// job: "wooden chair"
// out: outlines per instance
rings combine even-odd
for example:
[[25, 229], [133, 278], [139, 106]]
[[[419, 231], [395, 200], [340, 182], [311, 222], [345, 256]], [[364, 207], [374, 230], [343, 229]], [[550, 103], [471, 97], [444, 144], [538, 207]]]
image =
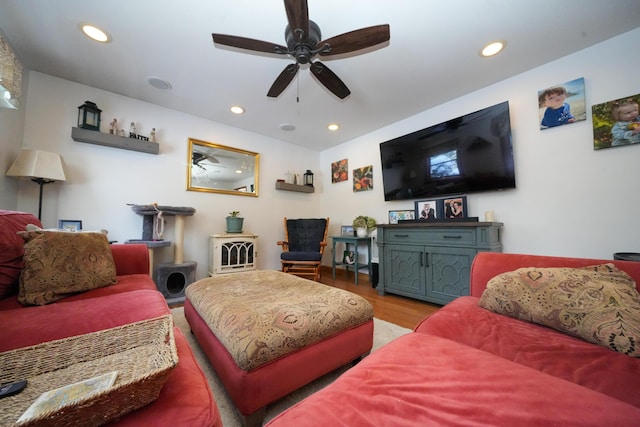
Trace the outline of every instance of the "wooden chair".
[[282, 246], [281, 261], [283, 272], [293, 274], [297, 276], [309, 278], [316, 281], [320, 280], [321, 263], [324, 250], [327, 244], [327, 236], [329, 224], [329, 218], [309, 219], [288, 219], [284, 218], [285, 237], [284, 241], [278, 241], [277, 244]]

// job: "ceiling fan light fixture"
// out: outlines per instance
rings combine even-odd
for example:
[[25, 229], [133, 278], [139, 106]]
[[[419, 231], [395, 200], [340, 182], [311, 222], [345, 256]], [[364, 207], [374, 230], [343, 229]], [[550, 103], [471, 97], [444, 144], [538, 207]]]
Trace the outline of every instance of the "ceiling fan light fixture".
[[92, 24], [82, 23], [79, 26], [81, 31], [88, 37], [95, 41], [103, 43], [111, 43], [111, 36], [107, 32]]
[[230, 111], [235, 114], [243, 114], [245, 111], [243, 107], [239, 106], [232, 106], [231, 108], [230, 106]]
[[333, 131], [337, 131], [340, 127], [337, 123], [332, 123], [327, 126], [328, 130]]
[[502, 41], [495, 41], [486, 45], [481, 51], [481, 56], [486, 57], [491, 57], [496, 55], [502, 51], [506, 45], [506, 42]]
[[286, 124], [282, 124], [279, 126], [281, 130], [286, 131], [292, 131], [296, 129], [294, 125], [284, 123]]

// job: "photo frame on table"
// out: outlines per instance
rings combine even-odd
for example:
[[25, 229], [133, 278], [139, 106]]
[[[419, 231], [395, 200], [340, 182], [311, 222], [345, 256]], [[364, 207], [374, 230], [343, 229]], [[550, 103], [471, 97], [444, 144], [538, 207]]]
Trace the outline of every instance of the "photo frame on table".
[[410, 210], [389, 210], [389, 224], [398, 224], [399, 221], [411, 220], [415, 220], [415, 210], [408, 209]]
[[355, 263], [355, 255], [354, 251], [349, 250], [345, 250], [343, 254], [343, 263], [349, 265], [351, 265]]
[[441, 199], [434, 198], [423, 200], [415, 201], [414, 219], [425, 220], [433, 220], [437, 219], [442, 218], [442, 210], [439, 205], [443, 204]]
[[345, 225], [341, 226], [341, 236], [354, 236], [354, 230], [352, 225]]
[[58, 228], [64, 231], [76, 232], [82, 230], [82, 221], [80, 220], [59, 220], [58, 223]]
[[444, 218], [449, 219], [466, 218], [468, 217], [467, 200], [466, 196], [457, 196], [453, 197], [447, 198], [442, 199], [443, 206]]

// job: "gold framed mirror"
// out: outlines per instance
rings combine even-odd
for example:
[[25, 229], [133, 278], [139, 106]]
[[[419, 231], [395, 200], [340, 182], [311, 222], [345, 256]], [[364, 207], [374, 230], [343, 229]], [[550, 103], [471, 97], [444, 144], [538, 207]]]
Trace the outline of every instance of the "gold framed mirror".
[[189, 137], [187, 166], [187, 190], [192, 191], [208, 192], [255, 197], [258, 197], [259, 153], [253, 152], [195, 139]]

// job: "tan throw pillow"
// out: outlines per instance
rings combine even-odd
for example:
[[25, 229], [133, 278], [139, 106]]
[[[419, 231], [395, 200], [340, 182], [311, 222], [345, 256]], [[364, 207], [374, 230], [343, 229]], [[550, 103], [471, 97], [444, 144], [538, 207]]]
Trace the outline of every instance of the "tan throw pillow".
[[18, 300], [24, 305], [44, 305], [61, 299], [72, 294], [111, 285], [117, 283], [115, 266], [107, 237], [104, 233], [83, 232], [81, 233], [36, 230], [17, 232], [25, 241], [25, 250], [23, 258], [25, 265], [20, 277]]
[[582, 268], [523, 268], [498, 275], [490, 280], [478, 303], [480, 307], [521, 320], [537, 323], [634, 357], [640, 357], [640, 296], [631, 277], [613, 264], [604, 264]]

